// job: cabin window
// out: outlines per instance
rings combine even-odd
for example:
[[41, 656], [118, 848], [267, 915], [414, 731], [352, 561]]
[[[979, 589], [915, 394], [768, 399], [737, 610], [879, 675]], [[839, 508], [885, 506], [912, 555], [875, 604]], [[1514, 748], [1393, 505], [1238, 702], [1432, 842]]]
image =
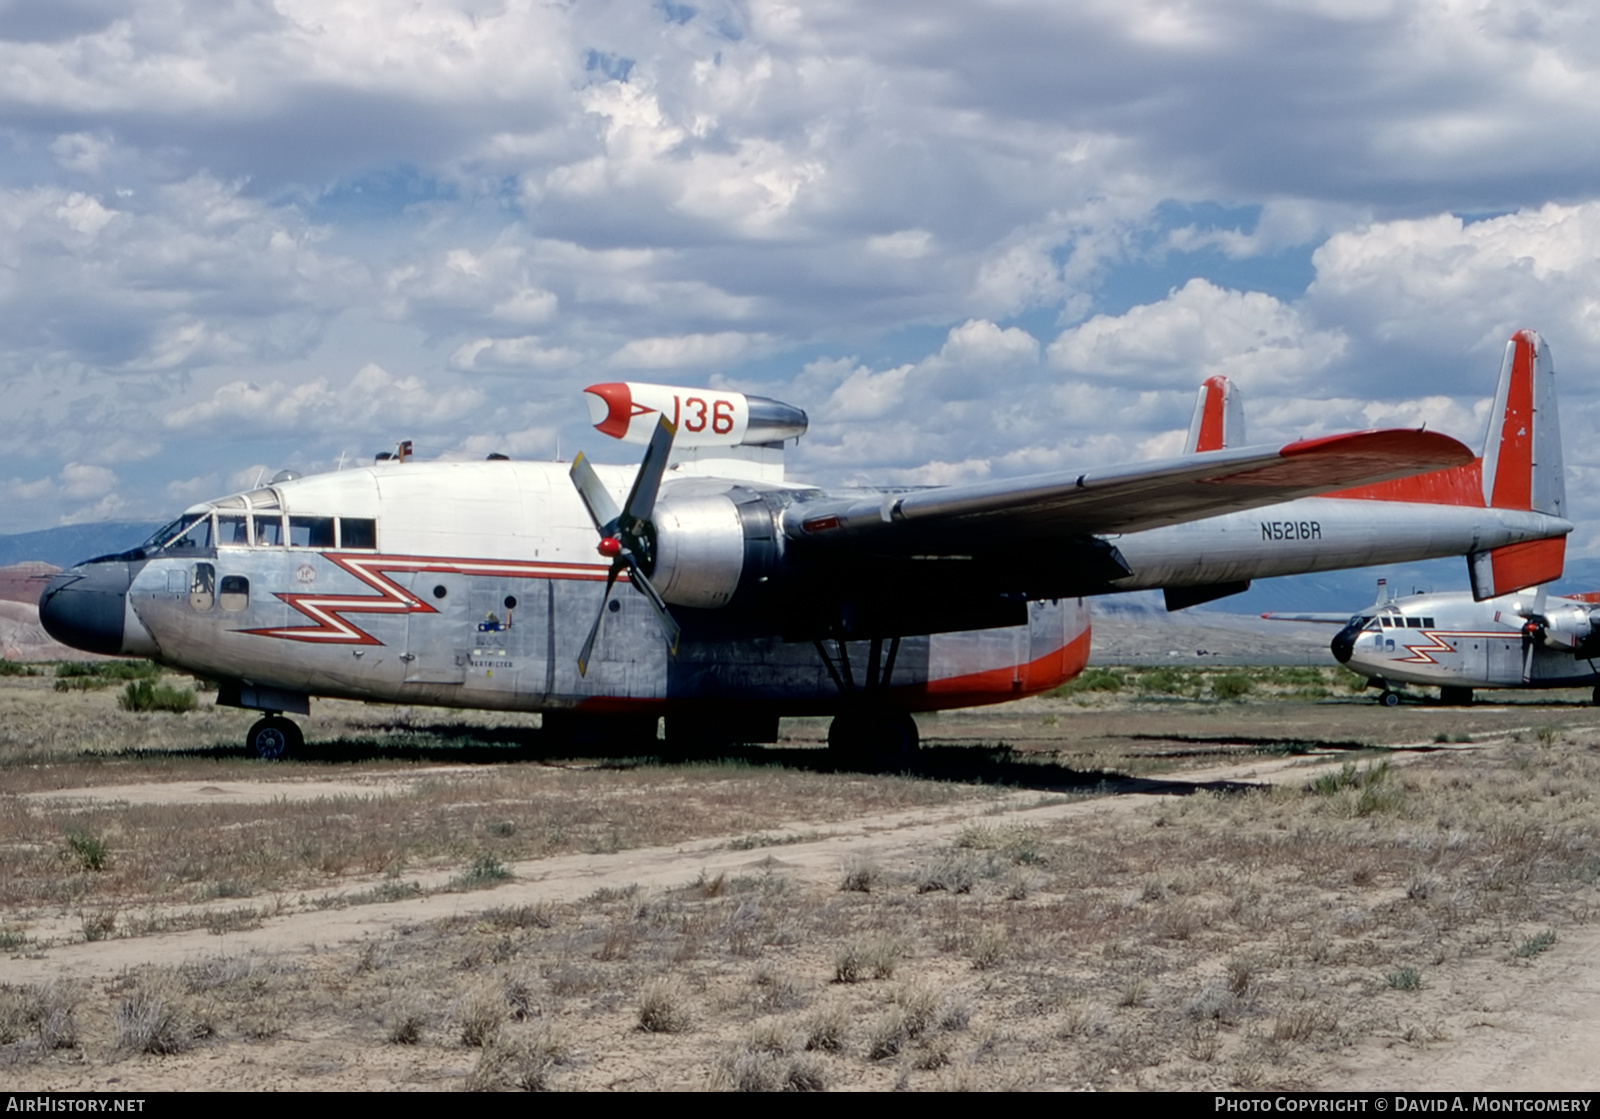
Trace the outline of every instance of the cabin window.
[[1405, 623], [1407, 628], [1421, 628], [1423, 621], [1421, 617], [1407, 617]]
[[282, 523], [281, 518], [276, 516], [255, 516], [254, 521], [254, 538], [257, 546], [277, 547], [283, 545]]
[[1383, 628], [1391, 628], [1393, 624], [1393, 620], [1389, 617], [1385, 616], [1380, 619], [1380, 623]]
[[215, 567], [209, 563], [197, 563], [191, 568], [190, 589], [190, 602], [192, 609], [201, 612], [211, 611], [215, 600]]
[[1423, 628], [1431, 629], [1435, 627], [1435, 620], [1430, 617], [1423, 617], [1422, 622]]
[[226, 612], [240, 612], [246, 610], [249, 604], [249, 579], [242, 576], [224, 576], [221, 580], [220, 586], [219, 603], [222, 610]]
[[223, 515], [219, 514], [217, 518], [217, 546], [248, 546], [248, 536], [247, 517], [240, 515]]
[[313, 548], [335, 548], [335, 537], [334, 518], [326, 517], [291, 516], [289, 520], [289, 543], [290, 547]]
[[374, 519], [344, 517], [339, 519], [340, 548], [376, 549], [377, 545], [376, 536], [376, 523]]

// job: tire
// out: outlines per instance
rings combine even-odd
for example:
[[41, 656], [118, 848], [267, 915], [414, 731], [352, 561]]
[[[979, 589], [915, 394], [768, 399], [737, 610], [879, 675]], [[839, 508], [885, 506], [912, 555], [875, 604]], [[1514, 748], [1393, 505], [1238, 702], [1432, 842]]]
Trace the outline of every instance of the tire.
[[1473, 689], [1464, 687], [1456, 687], [1442, 686], [1440, 690], [1440, 700], [1444, 705], [1457, 706], [1470, 706], [1473, 702]]
[[302, 750], [304, 742], [301, 730], [294, 722], [281, 716], [273, 715], [261, 719], [252, 726], [247, 736], [246, 747], [265, 760], [282, 760], [292, 756]]
[[1380, 696], [1378, 702], [1382, 705], [1390, 708], [1399, 707], [1401, 700], [1401, 694], [1392, 690], [1385, 690]]
[[1593, 690], [1591, 700], [1592, 704], [1596, 706], [1600, 706], [1600, 685], [1597, 685]]
[[841, 766], [879, 772], [896, 772], [914, 763], [919, 747], [919, 732], [914, 719], [906, 712], [886, 707], [855, 707], [839, 712], [830, 725], [828, 737], [829, 752]]

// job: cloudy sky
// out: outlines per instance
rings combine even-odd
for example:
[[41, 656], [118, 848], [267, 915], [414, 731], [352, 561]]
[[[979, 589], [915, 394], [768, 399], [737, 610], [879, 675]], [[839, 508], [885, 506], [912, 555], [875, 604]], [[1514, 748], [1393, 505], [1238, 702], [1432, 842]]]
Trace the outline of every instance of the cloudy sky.
[[[1581, 2], [1142, 0], [805, 0], [457, 0], [0, 0], [0, 533], [104, 519], [157, 519], [286, 467], [324, 470], [412, 439], [421, 455], [633, 454], [587, 429], [581, 386], [616, 378], [739, 388], [801, 404], [813, 421], [790, 463], [816, 482], [947, 482], [1125, 461], [1177, 451], [1199, 380], [1223, 372], [1243, 387], [1252, 441], [1423, 422], [1478, 444], [1505, 338], [1524, 325], [1545, 333], [1560, 372], [1569, 492], [1578, 518], [1599, 524], [1600, 248], [1600, 15]], [[1600, 534], [1584, 526], [1576, 551], [1600, 552]]]

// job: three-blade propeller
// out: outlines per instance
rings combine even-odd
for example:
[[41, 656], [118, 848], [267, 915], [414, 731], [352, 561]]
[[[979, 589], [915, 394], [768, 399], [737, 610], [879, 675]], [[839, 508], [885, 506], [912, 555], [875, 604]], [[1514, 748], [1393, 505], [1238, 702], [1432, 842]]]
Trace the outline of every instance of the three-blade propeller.
[[1535, 593], [1535, 599], [1532, 610], [1519, 613], [1525, 620], [1521, 631], [1523, 654], [1522, 680], [1525, 685], [1531, 682], [1534, 653], [1537, 646], [1545, 641], [1548, 632], [1549, 622], [1545, 612], [1547, 587], [1540, 584]]
[[600, 554], [612, 560], [601, 605], [577, 659], [580, 674], [585, 676], [609, 603], [613, 586], [624, 569], [632, 583], [651, 603], [663, 628], [672, 654], [676, 654], [681, 630], [645, 573], [654, 563], [655, 532], [651, 519], [677, 427], [663, 415], [649, 444], [627, 500], [620, 511], [582, 452], [577, 455], [569, 473], [601, 538], [598, 547]]

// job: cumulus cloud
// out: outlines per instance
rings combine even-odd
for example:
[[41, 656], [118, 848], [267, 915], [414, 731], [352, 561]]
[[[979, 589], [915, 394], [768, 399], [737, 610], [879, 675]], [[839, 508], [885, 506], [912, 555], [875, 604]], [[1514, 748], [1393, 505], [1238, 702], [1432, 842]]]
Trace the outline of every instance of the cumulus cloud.
[[[0, 164], [0, 376], [7, 391], [9, 490], [0, 530], [59, 519], [116, 497], [239, 477], [252, 460], [324, 462], [404, 426], [462, 453], [544, 446], [586, 430], [576, 390], [601, 374], [701, 378], [802, 403], [815, 421], [795, 460], [824, 479], [940, 481], [1126, 460], [1173, 447], [1200, 377], [1222, 371], [1246, 387], [1252, 433], [1277, 437], [1337, 423], [1479, 424], [1502, 342], [1519, 325], [1543, 330], [1565, 375], [1600, 361], [1600, 201], [1586, 144], [1600, 116], [1600, 37], [1589, 9], [1539, 0], [1488, 8], [1413, 0], [1285, 6], [1272, 0], [1073, 4], [767, 3], [523, 5], [454, 0], [286, 0], [269, 6], [64, 0], [0, 8], [0, 91], [11, 158]], [[1575, 376], [1561, 382], [1574, 426], [1600, 419], [1600, 402]], [[122, 485], [91, 495], [96, 476], [67, 466], [117, 470]], [[1569, 437], [1569, 461], [1586, 470], [1588, 449]]]
[[1197, 277], [1159, 302], [1137, 306], [1120, 316], [1099, 315], [1063, 333], [1049, 346], [1048, 355], [1054, 368], [1084, 377], [1115, 378], [1149, 384], [1194, 386], [1207, 377], [1220, 373], [1247, 389], [1310, 387], [1310, 378], [1340, 359], [1348, 343], [1339, 331], [1316, 330], [1298, 310], [1264, 293], [1229, 291]]
[[169, 429], [185, 430], [208, 426], [229, 430], [235, 423], [248, 422], [253, 429], [324, 432], [377, 431], [396, 424], [447, 421], [460, 418], [483, 400], [477, 389], [462, 387], [439, 391], [416, 375], [396, 377], [376, 364], [365, 365], [343, 385], [331, 384], [325, 377], [297, 384], [275, 382], [262, 386], [247, 381], [234, 381], [217, 388], [208, 399], [168, 413], [163, 421]]

